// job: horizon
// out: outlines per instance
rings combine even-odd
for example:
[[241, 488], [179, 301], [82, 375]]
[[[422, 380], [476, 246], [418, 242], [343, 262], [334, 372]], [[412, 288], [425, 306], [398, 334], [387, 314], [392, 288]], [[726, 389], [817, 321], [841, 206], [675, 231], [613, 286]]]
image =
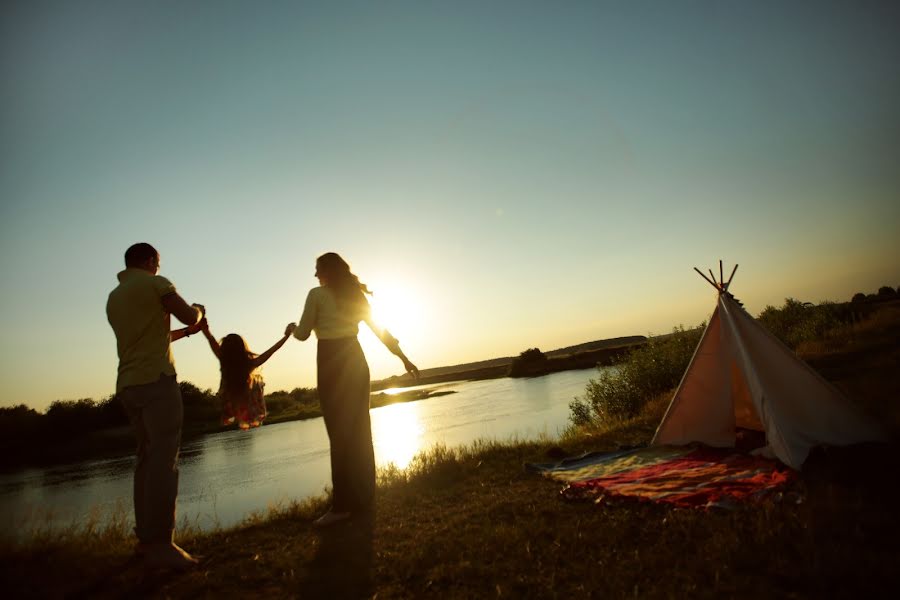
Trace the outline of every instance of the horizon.
[[[724, 259], [726, 271], [740, 264], [731, 289], [753, 316], [791, 297], [810, 302], [839, 301], [900, 283], [900, 70], [900, 6], [890, 2], [818, 2], [815, 7], [714, 2], [573, 3], [564, 7], [529, 1], [510, 3], [273, 4], [265, 10], [235, 2], [206, 7], [93, 0], [76, 6], [53, 0], [47, 3], [7, 2], [0, 9], [0, 69], [9, 90], [0, 99], [0, 270], [4, 283], [0, 313], [7, 342], [0, 361], [0, 405], [46, 409], [54, 400], [107, 397], [115, 391], [116, 346], [103, 309], [128, 245], [145, 240], [160, 250], [162, 271], [187, 302], [205, 304], [214, 336], [237, 332], [259, 353], [278, 340], [287, 322], [298, 321], [318, 254], [337, 250], [372, 290], [375, 313], [421, 370], [515, 355], [529, 347], [560, 348], [598, 339], [662, 333], [703, 322], [714, 309], [714, 291], [694, 273]], [[315, 343], [291, 340], [262, 368], [268, 391], [315, 386]], [[218, 390], [218, 365], [201, 335], [172, 344], [179, 380]], [[375, 381], [403, 372], [401, 364], [362, 325], [360, 337]]]
[[[650, 337], [669, 334], [676, 327], [683, 326], [689, 328], [698, 327], [707, 322], [716, 306], [713, 307], [702, 321], [692, 324], [678, 323], [663, 331], [649, 331], [644, 334], [619, 335], [605, 338], [582, 340], [560, 346], [555, 346], [551, 348], [542, 348], [538, 345], [522, 348], [522, 351], [536, 346], [547, 354], [586, 343], [606, 341], [620, 338], [625, 339], [635, 337]], [[514, 359], [521, 351], [515, 353], [484, 358], [476, 358], [458, 363], [439, 365], [420, 366], [420, 371], [427, 377], [426, 371], [442, 369], [453, 367], [463, 367], [484, 362], [503, 359]], [[54, 401], [72, 401], [88, 399], [100, 402], [115, 394], [114, 390], [108, 395], [97, 397], [79, 397], [57, 398], [42, 407], [36, 407], [26, 403], [0, 403], [0, 407], [9, 407], [23, 404], [40, 412], [45, 412]], [[314, 380], [311, 385], [298, 385], [293, 387], [273, 389], [268, 384], [266, 394], [289, 392], [297, 388], [316, 388]], [[371, 380], [373, 384], [381, 382], [395, 376], [404, 376], [401, 368], [395, 373], [386, 375], [382, 377], [373, 376]], [[363, 342], [364, 348], [368, 345], [367, 354], [372, 346], [377, 350], [380, 344], [370, 333], [368, 341], [364, 338]], [[200, 389], [215, 392], [216, 387], [199, 385], [194, 381], [179, 376], [179, 381], [189, 383], [196, 386]], [[824, 299], [816, 303], [829, 302], [850, 302], [849, 298], [845, 300], [835, 299]], [[858, 292], [866, 293], [867, 295], [876, 293], [859, 290]], [[774, 305], [768, 305], [780, 308], [782, 304]], [[785, 300], [794, 297], [786, 295]], [[751, 313], [754, 318], [759, 315]]]

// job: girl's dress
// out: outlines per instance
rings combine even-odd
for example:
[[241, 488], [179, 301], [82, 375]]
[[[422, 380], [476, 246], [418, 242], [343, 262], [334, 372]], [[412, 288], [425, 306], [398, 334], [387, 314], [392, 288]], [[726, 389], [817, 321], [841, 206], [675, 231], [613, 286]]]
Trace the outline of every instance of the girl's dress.
[[264, 381], [260, 373], [252, 373], [250, 379], [249, 388], [242, 393], [225, 392], [224, 382], [221, 386], [218, 394], [222, 405], [222, 425], [237, 424], [240, 429], [247, 429], [260, 426], [266, 415], [266, 408], [264, 396]]

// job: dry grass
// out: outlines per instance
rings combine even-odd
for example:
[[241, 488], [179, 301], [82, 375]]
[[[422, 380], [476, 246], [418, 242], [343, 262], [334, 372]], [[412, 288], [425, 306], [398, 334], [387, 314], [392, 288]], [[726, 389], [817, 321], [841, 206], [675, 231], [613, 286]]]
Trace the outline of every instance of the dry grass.
[[[128, 561], [128, 541], [121, 528], [108, 534], [96, 531], [36, 544], [30, 551], [4, 556], [4, 575], [17, 575], [37, 597], [69, 596], [112, 597], [143, 595], [166, 597], [220, 596], [327, 597], [484, 597], [646, 597], [781, 596], [818, 597], [840, 595], [876, 596], [896, 584], [895, 566], [900, 558], [895, 542], [898, 529], [887, 490], [869, 489], [869, 483], [836, 475], [828, 465], [798, 483], [789, 498], [802, 498], [804, 502], [770, 502], [730, 512], [703, 512], [632, 503], [596, 505], [561, 501], [556, 483], [522, 472], [523, 461], [546, 460], [550, 445], [539, 443], [510, 446], [487, 444], [460, 450], [439, 448], [419, 457], [409, 471], [381, 473], [377, 517], [319, 532], [310, 523], [326, 506], [325, 498], [277, 508], [229, 531], [181, 536], [185, 546], [206, 557], [202, 569], [186, 574], [148, 576]], [[608, 447], [652, 427], [636, 422], [592, 438], [591, 449]], [[575, 438], [562, 451], [575, 454], [585, 440]], [[17, 592], [29, 596], [27, 588], [13, 585]]]

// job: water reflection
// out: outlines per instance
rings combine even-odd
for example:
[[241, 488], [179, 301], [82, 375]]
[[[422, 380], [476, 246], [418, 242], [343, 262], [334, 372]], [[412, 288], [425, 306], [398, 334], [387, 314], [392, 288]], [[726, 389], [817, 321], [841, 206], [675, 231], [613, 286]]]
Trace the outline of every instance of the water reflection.
[[256, 431], [240, 430], [241, 435], [233, 435], [222, 440], [221, 446], [226, 456], [240, 455], [252, 451], [252, 447], [256, 436], [252, 435]]
[[545, 408], [550, 407], [552, 403], [552, 399], [550, 391], [550, 383], [546, 377], [534, 377], [536, 378], [518, 379], [513, 379], [515, 392], [521, 395], [529, 406], [536, 408]]
[[376, 462], [380, 467], [392, 463], [399, 469], [404, 469], [408, 466], [412, 459], [422, 448], [425, 429], [420, 417], [421, 402], [410, 402], [387, 406], [371, 412], [373, 437], [375, 448]]
[[429, 388], [435, 388], [440, 387], [440, 384], [425, 384], [413, 386], [396, 388], [398, 387], [384, 389], [373, 393], [378, 394], [383, 394], [391, 396], [412, 391]]
[[[322, 418], [274, 424], [250, 431], [229, 431], [184, 441], [181, 454], [178, 506], [179, 523], [184, 519], [203, 528], [235, 525], [253, 511], [265, 511], [272, 503], [283, 503], [321, 493], [330, 483], [329, 443], [323, 422]], [[557, 436], [567, 427], [570, 400], [584, 391], [587, 380], [597, 374], [592, 370], [559, 373], [531, 379], [496, 379], [439, 385], [452, 388], [457, 393], [376, 408], [370, 412], [377, 465], [383, 467], [392, 462], [398, 469], [407, 469], [415, 454], [441, 444], [451, 448], [480, 439], [533, 439], [541, 435]], [[101, 511], [105, 514], [130, 514], [134, 456], [124, 458], [0, 474], [0, 539], [24, 532], [27, 521], [52, 527], [82, 522]], [[45, 509], [50, 516], [39, 516]]]

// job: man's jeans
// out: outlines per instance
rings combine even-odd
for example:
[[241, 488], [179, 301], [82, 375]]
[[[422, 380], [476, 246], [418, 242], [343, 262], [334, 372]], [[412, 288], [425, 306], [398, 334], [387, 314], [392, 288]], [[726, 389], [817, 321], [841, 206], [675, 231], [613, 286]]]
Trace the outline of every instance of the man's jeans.
[[153, 383], [127, 387], [118, 394], [131, 422], [137, 438], [137, 461], [134, 478], [135, 533], [141, 543], [166, 543], [172, 541], [175, 522], [175, 507], [178, 485], [177, 459], [180, 445], [183, 417], [182, 397], [175, 376], [161, 375], [160, 379]]

